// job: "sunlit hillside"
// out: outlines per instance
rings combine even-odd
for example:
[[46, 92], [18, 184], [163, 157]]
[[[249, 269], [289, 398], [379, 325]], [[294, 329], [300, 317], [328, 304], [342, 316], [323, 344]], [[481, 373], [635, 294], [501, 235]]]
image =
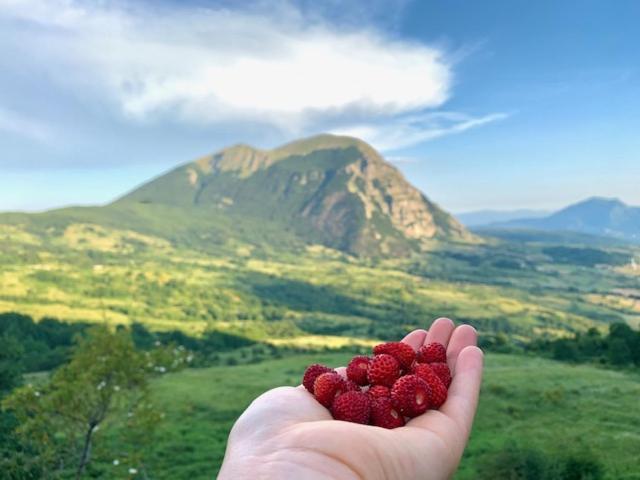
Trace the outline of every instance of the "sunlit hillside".
[[156, 235], [92, 223], [77, 223], [69, 222], [57, 228], [14, 221], [1, 227], [0, 310], [26, 313], [36, 318], [54, 317], [69, 321], [106, 322], [126, 325], [137, 321], [159, 330], [177, 329], [197, 335], [207, 330], [221, 330], [276, 343], [344, 344], [346, 339], [393, 338], [431, 318], [444, 314], [476, 326], [484, 335], [501, 332], [520, 340], [542, 335], [558, 336], [622, 320], [636, 325], [640, 316], [634, 297], [637, 293], [637, 273], [631, 265], [639, 253], [630, 247], [558, 247], [554, 245], [492, 240], [476, 245], [454, 245], [434, 244], [431, 251], [418, 257], [396, 260], [359, 259], [329, 248], [299, 244], [292, 249], [232, 239], [203, 251]]

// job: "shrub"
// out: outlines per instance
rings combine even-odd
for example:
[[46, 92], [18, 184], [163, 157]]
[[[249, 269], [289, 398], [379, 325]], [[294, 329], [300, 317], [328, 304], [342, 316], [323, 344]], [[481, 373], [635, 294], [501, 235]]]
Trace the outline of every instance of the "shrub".
[[490, 454], [481, 459], [478, 468], [479, 478], [514, 480], [599, 480], [604, 478], [604, 470], [600, 462], [589, 453], [585, 452], [563, 456], [553, 455], [545, 455], [542, 451], [528, 447], [524, 447], [511, 443], [501, 450]]

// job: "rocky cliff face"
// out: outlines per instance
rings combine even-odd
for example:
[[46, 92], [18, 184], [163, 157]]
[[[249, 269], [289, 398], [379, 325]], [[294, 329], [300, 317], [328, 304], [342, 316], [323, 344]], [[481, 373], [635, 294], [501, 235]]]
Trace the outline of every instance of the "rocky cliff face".
[[423, 248], [433, 239], [471, 241], [474, 237], [450, 215], [441, 209], [408, 182], [397, 169], [388, 163], [370, 146], [356, 138], [321, 135], [288, 144], [273, 150], [260, 150], [244, 145], [234, 146], [181, 167], [141, 187], [121, 200], [173, 204], [193, 207], [222, 209], [233, 215], [253, 216], [279, 223], [311, 242], [317, 242], [355, 254], [369, 255], [405, 253]]

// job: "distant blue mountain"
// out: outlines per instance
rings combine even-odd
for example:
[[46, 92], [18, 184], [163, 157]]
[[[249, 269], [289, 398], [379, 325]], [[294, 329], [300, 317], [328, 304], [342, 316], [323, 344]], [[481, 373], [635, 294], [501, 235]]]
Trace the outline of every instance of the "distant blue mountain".
[[617, 199], [594, 197], [570, 206], [543, 218], [521, 218], [492, 224], [491, 227], [527, 229], [532, 230], [559, 231], [566, 231], [577, 232], [592, 235], [606, 236], [640, 243], [640, 207], [629, 206]]
[[521, 209], [517, 210], [480, 210], [455, 214], [455, 216], [461, 223], [467, 227], [475, 227], [484, 226], [501, 222], [505, 222], [513, 220], [527, 218], [527, 219], [547, 216], [552, 212], [540, 210]]

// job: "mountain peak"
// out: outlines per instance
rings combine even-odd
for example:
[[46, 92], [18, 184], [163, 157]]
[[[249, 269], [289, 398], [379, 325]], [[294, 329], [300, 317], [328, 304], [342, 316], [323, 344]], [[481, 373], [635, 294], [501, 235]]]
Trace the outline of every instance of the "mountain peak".
[[565, 220], [570, 219], [582, 219], [586, 216], [592, 219], [599, 217], [601, 222], [607, 222], [607, 218], [616, 211], [630, 208], [620, 200], [616, 198], [610, 198], [594, 196], [580, 202], [570, 205], [551, 216], [554, 217], [559, 217]]
[[272, 154], [277, 156], [297, 154], [297, 155], [309, 153], [315, 150], [336, 149], [354, 147], [359, 149], [364, 153], [377, 153], [374, 148], [365, 142], [359, 139], [354, 137], [324, 133], [296, 140], [281, 146], [271, 151]]
[[627, 205], [619, 199], [614, 197], [608, 197], [594, 196], [582, 201], [577, 203], [571, 206], [585, 205], [590, 206], [597, 206], [620, 207], [627, 207]]
[[420, 249], [426, 246], [425, 242], [432, 239], [449, 239], [465, 241], [475, 239], [459, 223], [406, 181], [402, 174], [367, 143], [352, 137], [322, 134], [292, 142], [270, 150], [263, 150], [242, 144], [235, 145], [181, 167], [143, 186], [121, 200], [125, 202], [161, 203], [202, 209], [213, 208], [235, 215], [254, 217], [280, 224], [312, 242], [320, 243], [356, 254], [389, 254]]
[[222, 172], [234, 172], [241, 177], [245, 178], [258, 171], [269, 167], [280, 160], [294, 156], [302, 156], [307, 155], [315, 151], [354, 148], [358, 149], [364, 157], [372, 161], [383, 161], [378, 153], [367, 143], [354, 137], [342, 136], [325, 133], [297, 140], [269, 150], [261, 149], [242, 143], [233, 145], [225, 148], [215, 154], [203, 157], [193, 162], [199, 171], [205, 174], [210, 174], [217, 171]]
[[640, 241], [640, 208], [629, 206], [617, 198], [592, 197], [564, 208], [544, 218], [532, 219], [521, 219], [503, 223], [498, 225], [503, 227], [528, 228], [533, 229], [563, 231], [571, 231], [593, 235], [605, 236], [628, 240], [635, 242]]

